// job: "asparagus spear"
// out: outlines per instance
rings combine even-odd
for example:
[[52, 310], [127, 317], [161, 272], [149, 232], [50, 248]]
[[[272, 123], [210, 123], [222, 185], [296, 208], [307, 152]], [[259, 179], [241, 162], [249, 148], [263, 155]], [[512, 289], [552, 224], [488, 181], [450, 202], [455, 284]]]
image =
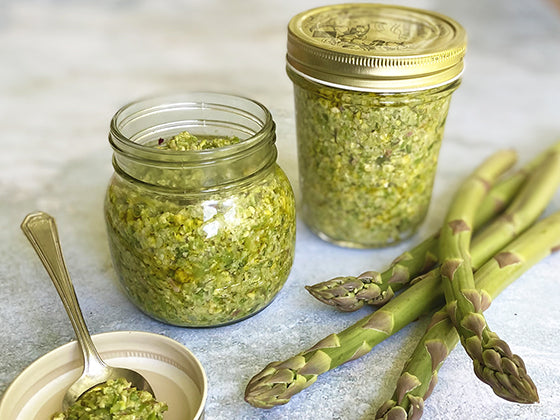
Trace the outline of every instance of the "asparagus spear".
[[508, 207], [495, 221], [480, 232], [474, 237], [471, 248], [472, 265], [475, 270], [488, 259], [487, 255], [492, 255], [502, 248], [507, 242], [503, 242], [528, 228], [540, 216], [554, 195], [560, 184], [560, 152], [555, 152], [547, 156], [540, 166], [530, 174], [526, 182], [512, 202]]
[[367, 353], [376, 345], [416, 319], [425, 312], [442, 304], [442, 295], [434, 292], [440, 287], [440, 279], [435, 277], [426, 279], [413, 285], [391, 300], [384, 306], [341, 332], [329, 335], [307, 350], [284, 361], [272, 362], [250, 380], [245, 391], [245, 400], [255, 407], [268, 408], [287, 403], [292, 396], [314, 383], [318, 376], [344, 363], [358, 358]]
[[[269, 408], [287, 403], [291, 397], [314, 383], [319, 375], [348, 361], [356, 359], [365, 354], [376, 345], [422, 315], [445, 304], [440, 277], [429, 276], [412, 285], [381, 308], [338, 334], [331, 334], [307, 350], [284, 361], [271, 363], [251, 379], [246, 389], [245, 400], [256, 407]], [[475, 277], [477, 287], [485, 291], [491, 296], [496, 296], [516, 278], [555, 248], [560, 247], [560, 211], [539, 222], [478, 270]], [[418, 387], [413, 395], [426, 397], [425, 388]], [[429, 384], [432, 372], [432, 359], [430, 359], [429, 380], [423, 379], [421, 384]], [[504, 378], [498, 375], [493, 377], [498, 381]], [[453, 347], [448, 345], [445, 353]], [[440, 365], [435, 358], [435, 366]]]
[[[474, 369], [480, 379], [489, 384], [497, 395], [509, 400], [525, 403], [529, 403], [538, 400], [534, 385], [526, 373], [521, 359], [511, 353], [509, 346], [490, 329], [482, 312], [489, 302], [490, 298], [487, 292], [476, 290], [469, 251], [474, 215], [490, 184], [501, 172], [499, 155], [495, 155], [486, 161], [460, 186], [448, 211], [446, 219], [441, 231], [440, 240], [441, 279], [449, 315], [458, 332], [462, 343], [474, 363]], [[512, 385], [506, 388], [498, 386], [492, 379], [500, 374]]]
[[356, 277], [352, 276], [337, 277], [314, 285], [305, 287], [315, 298], [344, 312], [350, 312], [358, 310], [366, 304], [381, 306], [393, 298], [395, 293], [406, 286], [412, 278], [431, 269], [437, 262], [438, 240], [439, 232], [428, 238], [412, 249], [402, 254], [393, 261], [388, 269], [381, 273], [374, 271], [367, 271]]
[[[432, 271], [426, 275], [378, 311], [364, 318], [340, 333], [330, 335], [311, 348], [283, 362], [273, 362], [251, 380], [246, 389], [246, 401], [258, 407], [268, 408], [288, 402], [291, 396], [311, 385], [316, 379], [318, 375], [365, 354], [374, 346], [429, 310], [442, 304], [439, 271]], [[535, 173], [532, 182], [539, 182]], [[486, 248], [481, 241], [482, 250]], [[519, 233], [514, 229], [511, 234]], [[546, 178], [540, 178], [544, 182]]]
[[[337, 277], [305, 288], [317, 299], [342, 311], [354, 311], [360, 308], [365, 304], [369, 304], [381, 306], [393, 297], [395, 293], [403, 288], [414, 278], [428, 271], [436, 265], [439, 245], [438, 241], [439, 231], [415, 247], [396, 258], [385, 272], [367, 271], [358, 276], [349, 276]], [[475, 218], [474, 227], [482, 226], [499, 213], [509, 204], [525, 181], [528, 174], [539, 168], [549, 155], [560, 153], [560, 141], [528, 163], [509, 177], [503, 180], [493, 187], [485, 198], [478, 210]]]
[[[419, 419], [422, 413], [424, 400], [428, 398], [437, 382], [437, 373], [446, 357], [459, 341], [459, 336], [447, 314], [445, 307], [434, 314], [424, 335], [404, 367], [401, 375], [397, 382], [397, 388], [391, 399], [381, 406], [376, 415], [376, 419]], [[526, 270], [560, 246], [560, 212], [557, 212], [536, 224], [502, 250], [475, 273], [475, 282], [478, 289], [483, 290], [493, 299]], [[503, 387], [504, 373], [489, 378], [497, 387]], [[506, 386], [503, 392], [507, 394], [509, 383], [505, 381]]]
[[[504, 246], [534, 223], [549, 203], [560, 185], [560, 152], [554, 152], [545, 159], [541, 166], [535, 169], [530, 175], [518, 194], [510, 205], [502, 215], [496, 219], [474, 238], [471, 248], [471, 264], [474, 272]], [[440, 278], [440, 267], [436, 267], [430, 271], [417, 277], [410, 282], [414, 283], [429, 278]]]
[[[472, 266], [475, 271], [475, 281], [478, 288], [487, 286], [484, 281], [488, 273], [480, 275], [477, 269], [492, 255], [532, 224], [544, 210], [560, 183], [560, 153], [554, 152], [532, 173], [519, 193], [503, 214], [476, 236], [471, 248]], [[437, 381], [437, 371], [442, 361], [455, 346], [459, 339], [445, 308], [434, 314], [427, 331], [405, 366], [397, 384], [397, 388], [392, 398], [380, 408], [377, 415], [379, 419], [405, 418], [403, 413], [408, 413], [410, 419], [418, 419], [421, 415], [424, 401], [430, 394]], [[532, 229], [533, 235], [523, 236], [523, 243], [528, 244], [542, 236], [541, 247], [521, 251], [527, 260], [541, 259], [535, 253], [545, 253], [547, 244], [560, 242], [560, 235], [555, 235], [555, 231], [546, 232], [547, 222]], [[439, 277], [441, 272], [436, 268], [415, 280]], [[492, 288], [492, 284], [486, 288], [492, 298], [500, 292]], [[509, 245], [506, 249], [515, 249], [517, 241]], [[507, 265], [503, 270], [512, 268]], [[554, 216], [553, 222], [560, 216]], [[502, 254], [509, 252], [503, 249]], [[493, 263], [491, 259], [486, 265]]]
[[[437, 287], [440, 280], [438, 276], [431, 276], [412, 286], [377, 311], [338, 334], [331, 334], [308, 350], [282, 362], [272, 362], [249, 382], [245, 395], [246, 401], [255, 406], [265, 408], [287, 403], [292, 396], [315, 382], [317, 376], [346, 362], [357, 358], [370, 351], [372, 347], [414, 320], [438, 303], [439, 296], [433, 293], [433, 289]], [[514, 162], [515, 155], [512, 151], [497, 153], [482, 166], [482, 170], [474, 173], [482, 179], [492, 179]], [[472, 176], [468, 178], [483, 185], [478, 178]]]
[[[518, 234], [522, 232], [535, 221], [545, 208], [560, 184], [560, 153], [554, 152], [531, 174], [521, 190], [512, 203], [501, 216], [475, 237], [471, 248], [472, 262], [477, 288], [486, 287], [491, 296], [495, 297], [500, 291], [492, 288], [492, 282], [489, 287], [485, 282], [484, 270], [482, 276], [476, 270], [491, 256]], [[380, 408], [377, 414], [379, 419], [403, 418], [416, 419], [420, 417], [423, 409], [423, 402], [430, 394], [437, 381], [437, 371], [441, 363], [458, 342], [459, 338], [444, 307], [433, 316], [426, 333], [416, 348], [403, 370], [393, 397]], [[523, 243], [528, 244], [542, 236], [541, 247], [521, 251], [528, 261], [541, 258], [534, 253], [547, 251], [547, 243], [560, 242], [559, 235], [555, 235], [555, 230], [545, 231], [548, 221], [532, 229], [533, 234], [524, 236]], [[439, 277], [440, 273], [439, 268], [435, 269], [415, 280]], [[518, 240], [506, 248], [514, 249]], [[558, 216], [551, 218], [553, 223]], [[406, 412], [410, 417], [403, 417]]]
[[432, 317], [425, 333], [409, 359], [406, 363], [398, 379], [395, 391], [392, 397], [379, 408], [376, 414], [375, 420], [419, 420], [423, 413], [424, 402], [430, 395], [437, 382], [439, 369], [444, 360], [460, 340], [445, 308], [436, 312]]

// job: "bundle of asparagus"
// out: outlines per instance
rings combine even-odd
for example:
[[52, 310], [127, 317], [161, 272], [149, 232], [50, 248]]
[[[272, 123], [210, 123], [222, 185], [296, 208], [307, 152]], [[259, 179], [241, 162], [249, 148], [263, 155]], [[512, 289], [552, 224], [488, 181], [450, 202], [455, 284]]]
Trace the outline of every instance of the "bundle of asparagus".
[[[442, 230], [400, 257], [383, 273], [368, 272], [358, 277], [338, 278], [312, 287], [314, 296], [343, 310], [355, 310], [365, 303], [383, 306], [343, 331], [329, 335], [309, 349], [281, 362], [272, 362], [250, 380], [245, 393], [245, 400], [256, 407], [267, 408], [287, 403], [292, 396], [311, 385], [319, 375], [369, 352], [374, 346], [424, 314], [436, 311], [424, 336], [403, 369], [392, 398], [378, 410], [377, 419], [418, 419], [422, 416], [423, 404], [437, 382], [437, 372], [445, 358], [460, 340], [473, 360], [477, 376], [492, 387], [496, 394], [506, 399], [525, 403], [538, 402], [538, 395], [521, 359], [512, 353], [507, 345], [488, 329], [482, 313], [502, 290], [525, 271], [560, 245], [560, 211], [534, 224], [560, 185], [560, 142], [517, 172], [492, 187], [494, 180], [516, 160], [513, 152], [500, 152], [490, 157], [461, 186], [451, 206]], [[486, 224], [485, 228], [471, 240], [472, 227]], [[500, 211], [504, 212], [488, 224]]]

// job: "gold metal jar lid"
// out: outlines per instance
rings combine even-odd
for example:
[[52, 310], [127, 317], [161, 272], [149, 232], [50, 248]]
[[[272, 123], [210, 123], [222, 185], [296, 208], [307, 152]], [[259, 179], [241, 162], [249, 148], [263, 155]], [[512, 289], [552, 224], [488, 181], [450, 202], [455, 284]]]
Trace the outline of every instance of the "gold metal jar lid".
[[366, 3], [323, 6], [303, 12], [293, 17], [288, 25], [287, 68], [306, 78], [326, 85], [355, 90], [382, 92], [394, 92], [427, 89], [449, 83], [461, 76], [463, 69], [463, 59], [466, 48], [466, 32], [459, 23], [448, 17], [434, 12], [405, 7]]

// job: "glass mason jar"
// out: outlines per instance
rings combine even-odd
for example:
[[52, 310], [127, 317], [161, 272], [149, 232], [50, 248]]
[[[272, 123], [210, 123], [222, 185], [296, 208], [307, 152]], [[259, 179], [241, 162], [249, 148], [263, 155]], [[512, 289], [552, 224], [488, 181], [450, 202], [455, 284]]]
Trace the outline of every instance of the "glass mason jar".
[[417, 9], [375, 4], [341, 4], [313, 9], [294, 16], [288, 26], [287, 72], [294, 85], [300, 187], [302, 192], [302, 218], [311, 230], [323, 239], [343, 246], [365, 248], [391, 245], [411, 236], [424, 219], [429, 206], [442, 138], [452, 92], [459, 86], [466, 44], [466, 33], [458, 23], [442, 15]]
[[[276, 162], [275, 124], [268, 110], [260, 104], [245, 98], [212, 93], [193, 93], [149, 98], [126, 105], [117, 112], [111, 121], [109, 139], [114, 151], [113, 164], [115, 170], [107, 189], [104, 211], [114, 268], [127, 295], [146, 314], [170, 324], [194, 327], [222, 325], [244, 319], [267, 306], [285, 283], [293, 262], [295, 242], [295, 207], [292, 189], [286, 176]], [[238, 137], [239, 142], [208, 149], [180, 151], [158, 147], [163, 141], [185, 131], [203, 139]]]

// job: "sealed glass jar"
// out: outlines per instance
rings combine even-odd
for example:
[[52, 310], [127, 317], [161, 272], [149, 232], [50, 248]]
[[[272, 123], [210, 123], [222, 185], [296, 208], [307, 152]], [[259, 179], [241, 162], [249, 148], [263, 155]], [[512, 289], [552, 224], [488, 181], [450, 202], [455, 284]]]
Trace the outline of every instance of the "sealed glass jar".
[[220, 94], [193, 93], [149, 98], [126, 105], [117, 112], [111, 122], [109, 139], [114, 151], [113, 158], [114, 173], [107, 189], [104, 211], [114, 268], [129, 298], [148, 315], [170, 324], [195, 327], [222, 325], [243, 319], [267, 306], [285, 283], [293, 262], [295, 242], [295, 210], [293, 192], [287, 177], [276, 162], [275, 124], [268, 110], [260, 104], [245, 98]]
[[325, 240], [344, 246], [355, 247], [379, 247], [397, 243], [413, 234], [423, 220], [429, 206], [443, 132], [452, 92], [460, 85], [466, 42], [466, 32], [456, 21], [436, 13], [403, 7], [364, 3], [327, 6], [309, 10], [293, 17], [288, 26], [287, 72], [294, 84], [294, 90], [300, 185], [302, 196], [302, 218], [312, 231]]

